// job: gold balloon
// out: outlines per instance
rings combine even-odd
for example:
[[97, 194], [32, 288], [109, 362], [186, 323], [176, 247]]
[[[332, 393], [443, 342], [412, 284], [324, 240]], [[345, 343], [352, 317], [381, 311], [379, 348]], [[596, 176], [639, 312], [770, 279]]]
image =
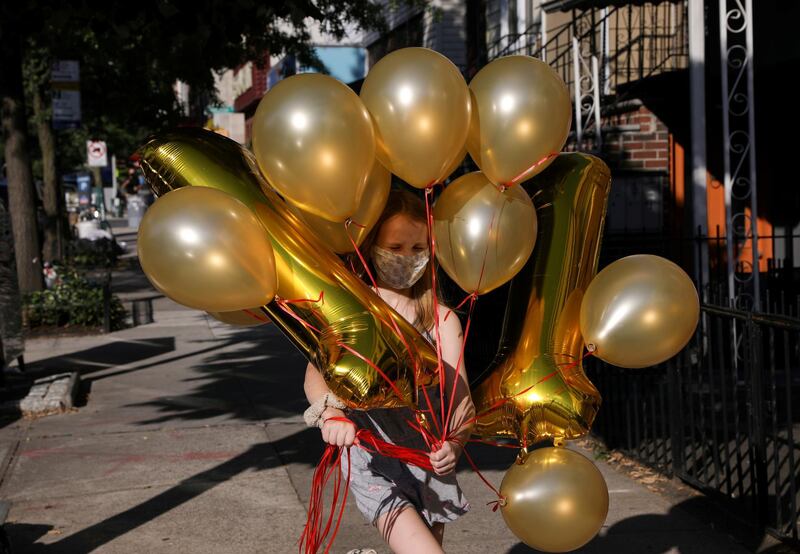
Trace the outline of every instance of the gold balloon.
[[[283, 304], [291, 315], [282, 309], [278, 302], [269, 303], [264, 309], [271, 320], [321, 372], [329, 388], [352, 408], [396, 407], [414, 404], [417, 387], [436, 384], [437, 370], [436, 354], [428, 341], [349, 270], [288, 208], [286, 204], [263, 180], [251, 154], [233, 141], [215, 133], [196, 129], [182, 129], [154, 136], [140, 150], [143, 170], [148, 183], [157, 194], [176, 188], [188, 186], [219, 188], [240, 199], [256, 213], [273, 247], [278, 284], [275, 296], [285, 300], [310, 300]], [[396, 385], [396, 389], [391, 387], [381, 372]]]
[[590, 284], [582, 302], [580, 314], [580, 325], [585, 343], [595, 348], [594, 355], [613, 365], [626, 368], [643, 368], [663, 362], [677, 354], [690, 340], [697, 326], [700, 310], [698, 294], [689, 276], [679, 266], [668, 260], [654, 255], [634, 255], [615, 261], [600, 272]]
[[537, 223], [536, 212], [528, 193], [519, 187], [502, 190], [492, 183], [480, 172], [472, 172], [461, 177], [448, 185], [436, 202], [433, 211], [437, 260], [448, 275], [465, 291], [483, 294], [496, 288], [511, 279], [524, 265], [530, 256], [535, 244]]
[[360, 96], [372, 116], [376, 132], [378, 158], [390, 171], [411, 185], [421, 188], [443, 181], [452, 171], [451, 167], [464, 146], [469, 128], [471, 107], [468, 88], [458, 68], [444, 56], [430, 49], [413, 47], [400, 49], [388, 54], [372, 67], [362, 86]]
[[459, 153], [454, 159], [450, 166], [445, 170], [444, 175], [446, 176], [441, 180], [443, 181], [453, 173], [457, 169], [460, 167], [467, 155], [466, 144]]
[[276, 289], [275, 264], [271, 245], [261, 224], [248, 207], [232, 196], [220, 191], [209, 189], [186, 189], [169, 194], [158, 200], [146, 213], [139, 227], [137, 245], [139, 258], [143, 271], [156, 288], [180, 304], [207, 311], [230, 311], [265, 304], [272, 300]]
[[534, 450], [513, 465], [505, 475], [500, 488], [500, 493], [504, 500], [501, 504], [501, 512], [508, 527], [516, 536], [530, 547], [543, 552], [568, 552], [579, 548], [587, 543], [599, 532], [607, 516], [609, 505], [608, 489], [602, 474], [590, 460], [578, 453], [561, 447], [547, 447]]
[[253, 125], [253, 148], [258, 164], [269, 183], [288, 200], [305, 211], [335, 222], [343, 221], [355, 214], [375, 157], [375, 138], [369, 114], [358, 96], [348, 87], [332, 77], [319, 74], [303, 74], [290, 77], [280, 82], [263, 97], [255, 113]]
[[600, 404], [600, 395], [586, 376], [580, 363], [583, 347], [579, 326], [579, 315], [583, 295], [596, 271], [610, 180], [610, 170], [599, 158], [579, 153], [560, 154], [547, 170], [525, 185], [532, 191], [538, 219], [539, 235], [536, 248], [527, 263], [511, 282], [497, 358], [482, 374], [473, 379], [472, 394], [477, 413], [484, 412], [498, 401], [507, 400], [500, 409], [484, 415], [478, 420], [475, 433], [487, 439], [515, 438], [524, 446], [552, 437], [575, 438], [588, 432]]
[[320, 240], [336, 253], [342, 254], [354, 251], [353, 245], [348, 235], [354, 240], [356, 244], [360, 245], [379, 218], [387, 202], [391, 184], [391, 175], [376, 158], [374, 163], [358, 208], [351, 218], [353, 223], [346, 229], [344, 223], [340, 222], [335, 223], [290, 205], [289, 208], [304, 221]]
[[473, 160], [492, 182], [508, 186], [521, 182], [541, 172], [551, 163], [554, 156], [563, 148], [570, 129], [572, 106], [568, 89], [557, 73], [544, 62], [532, 57], [517, 55], [500, 58], [491, 62], [478, 72], [469, 85], [472, 95], [472, 118], [467, 141], [468, 150]]
[[260, 307], [245, 310], [241, 310], [226, 312], [207, 312], [210, 316], [224, 323], [239, 327], [251, 327], [264, 325], [270, 322], [269, 318], [263, 314]]

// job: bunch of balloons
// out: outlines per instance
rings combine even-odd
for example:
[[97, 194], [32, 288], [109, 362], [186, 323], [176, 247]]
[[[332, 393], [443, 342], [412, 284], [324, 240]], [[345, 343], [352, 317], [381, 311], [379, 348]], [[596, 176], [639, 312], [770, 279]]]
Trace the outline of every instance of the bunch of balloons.
[[[306, 73], [282, 80], [263, 97], [253, 120], [253, 153], [219, 135], [194, 128], [154, 135], [139, 149], [147, 182], [159, 198], [143, 219], [139, 233], [140, 264], [154, 286], [172, 299], [235, 325], [276, 324], [320, 371], [330, 389], [353, 409], [415, 406], [419, 389], [437, 383], [441, 363], [433, 346], [347, 267], [338, 255], [356, 250], [379, 218], [389, 194], [391, 173], [426, 193], [444, 182], [469, 153], [479, 170], [450, 181], [431, 209], [430, 231], [439, 266], [473, 299], [511, 281], [498, 357], [470, 384], [478, 416], [475, 433], [485, 440], [515, 439], [523, 449], [501, 485], [503, 515], [512, 531], [531, 546], [556, 553], [577, 548], [595, 536], [605, 518], [609, 499], [603, 478], [591, 462], [560, 444], [588, 432], [601, 402], [599, 393], [582, 371], [584, 347], [596, 356], [622, 367], [643, 367], [672, 357], [691, 337], [699, 315], [697, 296], [690, 279], [671, 262], [652, 256], [636, 256], [615, 262], [595, 277], [610, 181], [609, 168], [596, 157], [579, 153], [560, 154], [572, 123], [568, 88], [544, 62], [527, 56], [509, 56], [489, 63], [468, 83], [446, 57], [425, 48], [405, 48], [387, 55], [370, 70], [359, 95], [332, 77]], [[557, 447], [533, 448], [551, 438]]]

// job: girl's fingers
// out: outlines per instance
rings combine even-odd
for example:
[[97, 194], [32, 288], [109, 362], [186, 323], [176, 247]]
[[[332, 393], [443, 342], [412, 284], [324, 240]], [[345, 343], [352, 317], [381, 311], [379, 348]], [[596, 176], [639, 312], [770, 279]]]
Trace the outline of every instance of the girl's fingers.
[[450, 473], [454, 470], [454, 464], [449, 464], [445, 466], [440, 468], [434, 468], [435, 471], [437, 475], [446, 475]]
[[346, 435], [346, 429], [341, 426], [337, 426], [336, 445], [340, 447], [344, 446], [345, 445]]
[[431, 463], [432, 467], [436, 470], [439, 471], [443, 470], [448, 467], [455, 466], [455, 461], [451, 459], [446, 459], [444, 460], [435, 460], [437, 461], [432, 460]]
[[430, 458], [432, 462], [440, 462], [445, 459], [446, 455], [447, 457], [447, 453], [444, 449], [440, 449], [438, 450], [430, 453]]

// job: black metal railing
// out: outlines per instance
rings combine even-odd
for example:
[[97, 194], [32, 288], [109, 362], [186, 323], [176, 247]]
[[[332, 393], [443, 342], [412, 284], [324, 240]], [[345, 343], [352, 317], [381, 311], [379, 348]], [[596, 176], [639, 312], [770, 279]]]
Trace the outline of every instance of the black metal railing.
[[800, 338], [800, 319], [749, 312], [727, 307], [704, 304], [696, 335], [679, 355], [663, 364], [645, 369], [619, 369], [595, 360], [587, 363], [588, 374], [603, 395], [604, 403], [593, 430], [611, 447], [619, 449], [640, 461], [707, 491], [713, 491], [752, 517], [759, 526], [786, 539], [797, 540], [800, 497]]
[[543, 45], [540, 24], [536, 22], [522, 32], [504, 35], [488, 46], [488, 61], [507, 55], [524, 54], [544, 59], [562, 78], [572, 93], [575, 79], [573, 46], [574, 38], [578, 42], [581, 56], [585, 58], [596, 56], [600, 67], [599, 82], [595, 84], [599, 89], [601, 96], [610, 97], [608, 104], [615, 104], [633, 96], [636, 89], [631, 84], [664, 72], [688, 68], [688, 2], [684, 1], [653, 3], [572, 11], [572, 20], [548, 32], [547, 40]]
[[[753, 264], [752, 259], [742, 255], [734, 268], [733, 274], [729, 274], [727, 238], [719, 227], [711, 235], [670, 233], [668, 229], [649, 231], [608, 232], [604, 237], [600, 261], [601, 268], [619, 258], [634, 254], [653, 254], [672, 260], [683, 268], [693, 279], [702, 299], [716, 305], [731, 305], [739, 309], [761, 313], [800, 318], [800, 257], [795, 254], [800, 251], [800, 236], [791, 232], [758, 236], [759, 258], [760, 306], [754, 306], [752, 288]], [[746, 253], [751, 250], [752, 238], [733, 238], [732, 250]]]

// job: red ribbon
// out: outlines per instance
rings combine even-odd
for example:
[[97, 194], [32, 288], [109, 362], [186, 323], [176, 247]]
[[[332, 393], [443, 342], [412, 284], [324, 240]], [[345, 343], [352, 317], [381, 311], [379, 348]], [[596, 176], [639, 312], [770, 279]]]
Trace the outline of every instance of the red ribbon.
[[[299, 551], [308, 554], [315, 554], [329, 537], [324, 553], [329, 552], [338, 533], [349, 493], [350, 472], [351, 464], [350, 447], [339, 447], [328, 444], [313, 474], [306, 524], [298, 543]], [[414, 465], [429, 471], [433, 471], [428, 453], [422, 450], [396, 445], [382, 440], [366, 429], [356, 430], [354, 444], [368, 452], [397, 459], [405, 463]], [[324, 491], [332, 475], [334, 476], [330, 513], [323, 529], [322, 524], [324, 517]], [[347, 454], [347, 476], [343, 485], [341, 467], [342, 457], [345, 450]], [[332, 417], [325, 420], [339, 421], [355, 425], [351, 420], [343, 417]], [[341, 504], [337, 508], [341, 495]]]
[[515, 177], [508, 183], [503, 186], [508, 187], [515, 185], [525, 174], [550, 160], [555, 157], [558, 156], [558, 152], [551, 152], [527, 168], [522, 172]]
[[[298, 303], [319, 303], [324, 301], [324, 291], [320, 291], [319, 297], [316, 300], [312, 299], [283, 299], [275, 296], [275, 301], [279, 308], [307, 328], [321, 334], [322, 332], [317, 328], [301, 318], [290, 309], [288, 305]], [[322, 318], [318, 311], [314, 308], [310, 308], [310, 310], [318, 319], [322, 319]]]
[[253, 312], [251, 310], [245, 309], [244, 308], [243, 312], [249, 316], [257, 320], [265, 323], [269, 322], [269, 319]]

